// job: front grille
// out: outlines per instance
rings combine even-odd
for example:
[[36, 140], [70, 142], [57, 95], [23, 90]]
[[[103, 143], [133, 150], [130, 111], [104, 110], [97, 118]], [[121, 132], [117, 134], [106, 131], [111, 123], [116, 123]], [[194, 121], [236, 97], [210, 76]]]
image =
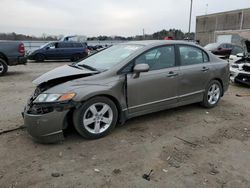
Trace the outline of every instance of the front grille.
[[41, 114], [45, 114], [49, 113], [53, 111], [53, 107], [41, 107], [34, 105], [32, 106], [30, 106], [27, 112], [30, 114], [38, 115]]
[[242, 68], [244, 71], [249, 72], [250, 72], [250, 66], [246, 65], [243, 65]]
[[33, 114], [36, 115], [49, 113], [53, 111], [55, 109], [52, 107], [42, 107], [33, 103], [33, 102], [38, 96], [39, 95], [43, 92], [42, 91], [39, 87], [37, 87], [34, 92], [32, 96], [30, 97], [27, 107], [27, 111], [29, 114]]

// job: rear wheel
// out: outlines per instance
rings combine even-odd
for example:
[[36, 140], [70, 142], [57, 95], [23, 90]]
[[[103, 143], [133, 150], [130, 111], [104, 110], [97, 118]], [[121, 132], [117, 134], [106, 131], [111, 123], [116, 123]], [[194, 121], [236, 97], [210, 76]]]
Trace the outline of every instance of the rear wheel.
[[0, 59], [0, 76], [4, 75], [8, 70], [8, 66], [6, 62], [7, 61], [5, 61], [2, 59]]
[[74, 61], [72, 62], [80, 60], [82, 58], [80, 54], [75, 54], [71, 57], [71, 61]]
[[215, 80], [214, 80], [210, 82], [204, 94], [204, 96], [202, 104], [204, 107], [211, 108], [215, 107], [218, 103], [222, 95], [222, 87], [219, 81]]
[[85, 138], [90, 139], [95, 139], [103, 137], [110, 133], [116, 125], [118, 117], [118, 112], [116, 106], [113, 101], [105, 97], [94, 97], [85, 103], [78, 109], [74, 112], [73, 118], [74, 122], [74, 125], [79, 134]]
[[45, 60], [45, 56], [42, 54], [36, 54], [34, 59], [35, 59], [36, 62], [43, 62]]

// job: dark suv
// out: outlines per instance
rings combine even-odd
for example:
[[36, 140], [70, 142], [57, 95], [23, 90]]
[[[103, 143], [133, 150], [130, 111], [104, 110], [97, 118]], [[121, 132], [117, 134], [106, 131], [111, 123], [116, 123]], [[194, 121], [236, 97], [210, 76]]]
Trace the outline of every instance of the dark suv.
[[85, 43], [75, 42], [63, 41], [59, 41], [61, 42], [51, 42], [47, 43], [31, 53], [28, 57], [31, 61], [32, 60], [38, 61], [51, 60], [70, 59], [72, 61], [76, 61], [85, 57], [88, 55], [88, 49], [86, 44]]

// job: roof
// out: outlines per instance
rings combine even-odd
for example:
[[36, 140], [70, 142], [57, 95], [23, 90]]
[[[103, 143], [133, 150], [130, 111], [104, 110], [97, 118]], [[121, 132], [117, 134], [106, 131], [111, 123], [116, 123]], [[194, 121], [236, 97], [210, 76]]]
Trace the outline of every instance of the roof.
[[196, 18], [209, 17], [221, 15], [229, 14], [234, 13], [245, 12], [246, 10], [246, 12], [250, 11], [250, 8], [245, 8], [247, 9], [239, 9], [233, 10], [222, 12], [215, 13], [203, 15], [196, 16]]
[[150, 46], [153, 45], [157, 45], [172, 44], [191, 44], [195, 45], [194, 44], [193, 42], [189, 42], [180, 40], [144, 40], [140, 41], [133, 41], [122, 43], [124, 44], [128, 44], [143, 45], [147, 46], [150, 45]]

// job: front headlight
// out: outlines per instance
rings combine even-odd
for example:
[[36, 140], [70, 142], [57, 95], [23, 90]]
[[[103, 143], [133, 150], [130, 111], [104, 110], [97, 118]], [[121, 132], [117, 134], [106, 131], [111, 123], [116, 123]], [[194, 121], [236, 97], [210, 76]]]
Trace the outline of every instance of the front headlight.
[[73, 93], [57, 94], [50, 94], [42, 93], [44, 94], [40, 94], [34, 101], [34, 103], [40, 103], [53, 102], [57, 102], [68, 101], [72, 99], [76, 94], [77, 93]]

